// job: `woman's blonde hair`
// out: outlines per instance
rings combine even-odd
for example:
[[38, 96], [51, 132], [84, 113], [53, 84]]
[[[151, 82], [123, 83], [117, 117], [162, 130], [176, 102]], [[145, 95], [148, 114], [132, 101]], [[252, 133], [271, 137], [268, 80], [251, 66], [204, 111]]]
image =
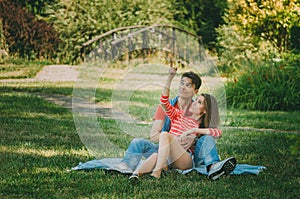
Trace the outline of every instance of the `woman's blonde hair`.
[[205, 98], [204, 103], [205, 108], [206, 112], [202, 121], [204, 128], [217, 128], [220, 124], [220, 118], [218, 105], [217, 101], [213, 95], [207, 94], [202, 93], [201, 95]]

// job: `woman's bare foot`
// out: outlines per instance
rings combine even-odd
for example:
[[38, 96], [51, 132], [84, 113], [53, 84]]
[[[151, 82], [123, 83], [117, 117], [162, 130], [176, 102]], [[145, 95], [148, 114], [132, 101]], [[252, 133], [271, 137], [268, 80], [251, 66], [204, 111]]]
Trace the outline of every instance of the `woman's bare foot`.
[[152, 176], [156, 178], [157, 179], [159, 179], [161, 176], [161, 171], [153, 171], [150, 176]]

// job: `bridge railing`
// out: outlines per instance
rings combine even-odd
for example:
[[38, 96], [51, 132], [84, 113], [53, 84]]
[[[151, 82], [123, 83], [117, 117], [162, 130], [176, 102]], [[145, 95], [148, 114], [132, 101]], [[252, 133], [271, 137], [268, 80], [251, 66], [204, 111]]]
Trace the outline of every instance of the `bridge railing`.
[[122, 59], [125, 54], [129, 60], [139, 56], [145, 57], [148, 53], [149, 54], [159, 51], [165, 52], [165, 59], [178, 59], [187, 62], [196, 64], [205, 61], [205, 52], [202, 46], [202, 41], [201, 37], [178, 27], [169, 25], [154, 25], [150, 26], [133, 26], [117, 28], [96, 37], [83, 44], [82, 49], [82, 56], [87, 62], [91, 59], [103, 59], [107, 61]]

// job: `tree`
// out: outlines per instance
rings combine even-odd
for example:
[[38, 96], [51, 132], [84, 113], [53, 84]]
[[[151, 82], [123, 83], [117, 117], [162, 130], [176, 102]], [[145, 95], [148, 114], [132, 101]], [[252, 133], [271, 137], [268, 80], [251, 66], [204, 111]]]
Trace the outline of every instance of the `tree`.
[[215, 29], [224, 23], [223, 17], [225, 10], [227, 7], [227, 0], [175, 0], [173, 4], [177, 12], [174, 15], [174, 19], [179, 23], [186, 28], [190, 29], [195, 32], [202, 37], [203, 43], [210, 49], [215, 48], [215, 44], [217, 36]]
[[299, 7], [295, 0], [286, 1], [282, 0], [260, 0], [228, 0], [228, 9], [224, 17], [226, 23], [218, 28], [217, 47], [220, 69], [229, 75], [230, 74], [239, 70], [249, 62], [262, 62], [280, 57], [282, 53], [287, 52], [293, 47], [290, 44], [292, 27], [299, 26], [299, 19], [298, 17], [300, 8]]
[[299, 5], [296, 0], [228, 0], [229, 10], [228, 8], [228, 13], [225, 18], [226, 24], [233, 24], [239, 29], [245, 30], [247, 34], [258, 39], [262, 39], [266, 40], [270, 42], [277, 48], [279, 52], [287, 52], [290, 48], [290, 33], [293, 26], [299, 26], [300, 20], [299, 22], [300, 9]]

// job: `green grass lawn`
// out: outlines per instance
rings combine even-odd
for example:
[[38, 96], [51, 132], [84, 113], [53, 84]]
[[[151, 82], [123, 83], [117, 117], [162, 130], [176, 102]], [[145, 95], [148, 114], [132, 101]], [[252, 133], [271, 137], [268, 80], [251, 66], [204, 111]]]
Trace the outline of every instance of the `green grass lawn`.
[[0, 79], [10, 79], [29, 78], [33, 78], [45, 65], [49, 65], [51, 63], [48, 61], [31, 61], [20, 59], [11, 59], [6, 61], [6, 63], [0, 63]]
[[[139, 185], [133, 186], [128, 181], [128, 176], [108, 173], [101, 170], [68, 172], [65, 171], [78, 164], [93, 159], [82, 143], [76, 131], [72, 114], [69, 110], [49, 102], [30, 93], [59, 94], [68, 96], [72, 95], [72, 83], [66, 83], [56, 84], [52, 83], [0, 83], [0, 134], [1, 138], [0, 151], [0, 198], [295, 198], [299, 197], [300, 178], [299, 173], [299, 154], [291, 154], [291, 148], [299, 138], [299, 134], [281, 133], [258, 131], [248, 131], [236, 129], [225, 129], [222, 137], [217, 144], [221, 158], [232, 156], [237, 158], [238, 163], [266, 166], [268, 168], [258, 175], [237, 175], [224, 177], [214, 182], [210, 181], [203, 175], [193, 172], [187, 175], [183, 175], [173, 172], [168, 176], [157, 181], [149, 179], [142, 179]], [[241, 110], [228, 110], [227, 124], [235, 126], [249, 126], [259, 128], [272, 128], [284, 131], [299, 131], [299, 112], [288, 113], [284, 112], [260, 112]], [[124, 150], [132, 138], [123, 136], [124, 140], [118, 139], [122, 132], [115, 125], [115, 121], [101, 119], [105, 132], [111, 132], [113, 142]]]

